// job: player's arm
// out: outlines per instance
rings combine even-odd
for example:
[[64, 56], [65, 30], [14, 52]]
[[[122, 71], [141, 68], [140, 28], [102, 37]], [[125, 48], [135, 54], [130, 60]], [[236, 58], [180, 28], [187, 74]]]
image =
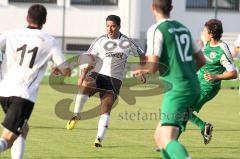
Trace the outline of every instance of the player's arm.
[[205, 63], [206, 61], [204, 56], [201, 50], [197, 51], [199, 52], [194, 52], [193, 57], [195, 61], [196, 67], [197, 72]]
[[0, 51], [0, 64], [2, 64], [3, 58], [3, 54], [1, 50]]
[[56, 75], [60, 75], [68, 77], [72, 76], [71, 75], [71, 71], [70, 67], [62, 68], [61, 68], [58, 66], [59, 67], [55, 66], [51, 68], [53, 69], [51, 70], [52, 74]]
[[154, 26], [150, 27], [147, 33], [147, 43], [146, 60], [146, 64], [144, 65], [140, 65], [134, 72], [135, 75], [138, 76], [144, 74], [155, 74], [159, 69], [159, 59], [161, 55], [162, 51], [163, 37], [162, 33], [158, 30], [157, 31], [156, 26], [152, 25]]
[[54, 66], [52, 69], [52, 73], [55, 74], [60, 74], [64, 76], [68, 76], [68, 78], [71, 74], [71, 69], [62, 52], [57, 44], [55, 40], [54, 39], [52, 46], [51, 51], [50, 49], [50, 53], [52, 56], [52, 60], [51, 58], [52, 62], [53, 60]]
[[[148, 58], [146, 58], [144, 50], [134, 41], [132, 39], [128, 39], [131, 47], [130, 46], [131, 52], [134, 56], [138, 56], [139, 58], [139, 64], [142, 66], [146, 64], [146, 59]], [[144, 83], [146, 82], [146, 78], [144, 74], [142, 72], [141, 76], [140, 74], [136, 75], [135, 73], [135, 75], [140, 77], [141, 82]]]
[[101, 40], [101, 37], [100, 37], [96, 39], [95, 39], [89, 48], [87, 52], [80, 55], [79, 58], [79, 62], [78, 60], [79, 65], [80, 75], [78, 81], [78, 86], [80, 87], [85, 79], [87, 75], [95, 66], [96, 61], [97, 59], [98, 53], [98, 49], [100, 45]]
[[237, 77], [237, 71], [235, 70], [233, 71], [227, 71], [222, 74], [210, 74], [206, 72], [205, 71], [204, 78], [207, 80], [227, 80], [236, 79]]
[[79, 61], [78, 59], [79, 65], [80, 75], [78, 81], [78, 86], [81, 86], [83, 82], [86, 77], [86, 76], [94, 67], [95, 61], [95, 57], [91, 54], [90, 53], [86, 54], [85, 53], [79, 56]]
[[133, 40], [129, 38], [128, 41], [129, 39], [130, 47], [130, 52], [135, 56], [139, 57], [140, 65], [142, 65], [146, 63], [146, 59], [145, 52], [140, 46], [141, 45], [139, 45]]
[[3, 57], [3, 50], [5, 49], [6, 45], [6, 38], [7, 34], [6, 36], [7, 33], [4, 33], [0, 35], [0, 63], [2, 63]]
[[235, 65], [231, 54], [229, 49], [228, 49], [227, 45], [223, 43], [221, 46], [225, 53], [222, 56], [220, 60], [221, 65], [224, 67], [225, 67], [226, 71], [224, 73], [220, 74], [210, 74], [207, 72], [205, 72], [204, 77], [207, 80], [227, 80], [236, 79], [238, 76], [237, 70]]
[[235, 64], [232, 62], [228, 60], [230, 59], [227, 59], [226, 55], [223, 55], [220, 62], [225, 68], [226, 70], [224, 73], [220, 74], [210, 74], [207, 72], [205, 72], [204, 77], [207, 80], [227, 80], [236, 79], [238, 76], [237, 70]]
[[[196, 69], [197, 71], [204, 65], [206, 61], [202, 51], [200, 51], [204, 48], [201, 48], [197, 45], [195, 41], [192, 40], [193, 56], [194, 62], [195, 60]], [[203, 41], [203, 38], [201, 34], [201, 39], [202, 43], [204, 44], [200, 46], [204, 47], [205, 42], [203, 42], [202, 39]]]

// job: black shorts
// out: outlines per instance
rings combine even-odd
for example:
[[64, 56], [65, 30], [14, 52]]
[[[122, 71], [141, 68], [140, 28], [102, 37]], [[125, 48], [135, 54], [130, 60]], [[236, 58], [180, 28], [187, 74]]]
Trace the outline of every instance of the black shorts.
[[97, 89], [101, 90], [99, 91], [100, 93], [100, 97], [104, 96], [104, 94], [109, 93], [110, 90], [113, 94], [114, 92], [115, 98], [116, 98], [119, 93], [122, 83], [122, 81], [118, 79], [104, 75], [96, 73], [97, 72], [93, 72], [88, 75], [96, 80], [96, 83]]
[[3, 122], [2, 121], [2, 126], [7, 129], [14, 133], [14, 134], [19, 135], [21, 132], [22, 128], [26, 123], [28, 120], [32, 112], [34, 105], [34, 103], [28, 100], [18, 97], [12, 96], [14, 97], [0, 97], [0, 102], [4, 111], [6, 115]]

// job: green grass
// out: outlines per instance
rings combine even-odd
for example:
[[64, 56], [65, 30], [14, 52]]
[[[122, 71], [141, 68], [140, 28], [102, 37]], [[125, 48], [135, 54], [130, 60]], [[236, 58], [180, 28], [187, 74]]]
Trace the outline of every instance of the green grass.
[[[72, 131], [68, 131], [64, 128], [67, 121], [57, 117], [55, 113], [55, 104], [60, 100], [66, 98], [74, 99], [75, 95], [57, 92], [47, 85], [42, 85], [40, 89], [39, 96], [30, 120], [30, 131], [27, 142], [25, 156], [26, 159], [126, 159], [155, 159], [160, 158], [158, 153], [154, 151], [155, 145], [152, 137], [156, 126], [158, 122], [154, 115], [150, 117], [151, 114], [158, 114], [160, 103], [162, 99], [161, 95], [149, 97], [137, 97], [135, 105], [129, 105], [124, 101], [121, 98], [118, 105], [112, 112], [109, 130], [107, 132], [103, 147], [100, 149], [93, 148], [92, 145], [95, 138], [98, 118], [94, 118], [90, 120], [80, 121], [77, 128]], [[239, 105], [240, 101], [240, 97], [237, 90], [232, 90], [224, 89], [211, 101], [206, 104], [199, 116], [214, 124], [214, 131], [213, 138], [210, 144], [205, 146], [199, 131], [195, 126], [189, 124], [186, 132], [181, 136], [180, 140], [187, 148], [193, 159], [239, 159], [240, 153], [240, 109]], [[88, 110], [98, 103], [98, 98], [92, 98], [87, 102], [84, 110]], [[7, 151], [0, 155], [0, 159], [10, 159], [10, 151]], [[0, 120], [4, 116], [1, 111]], [[74, 107], [72, 103], [71, 109]], [[138, 111], [140, 114], [138, 117]]]

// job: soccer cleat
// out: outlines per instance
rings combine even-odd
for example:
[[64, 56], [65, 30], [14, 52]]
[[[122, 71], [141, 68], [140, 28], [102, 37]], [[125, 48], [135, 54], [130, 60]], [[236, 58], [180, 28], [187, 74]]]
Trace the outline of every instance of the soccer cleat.
[[213, 128], [212, 124], [208, 123], [206, 123], [204, 128], [201, 132], [202, 135], [204, 140], [204, 144], [206, 145], [211, 141]]
[[101, 138], [97, 138], [94, 143], [94, 147], [97, 148], [98, 147], [102, 147], [102, 145], [100, 139]]
[[79, 117], [75, 116], [73, 116], [68, 122], [66, 126], [67, 130], [71, 130], [75, 128], [77, 124], [78, 121], [80, 120]]

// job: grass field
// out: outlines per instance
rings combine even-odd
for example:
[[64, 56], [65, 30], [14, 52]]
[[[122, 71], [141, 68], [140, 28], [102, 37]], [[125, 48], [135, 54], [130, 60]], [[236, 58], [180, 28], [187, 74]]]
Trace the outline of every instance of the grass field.
[[[55, 112], [55, 104], [60, 100], [66, 98], [74, 99], [74, 95], [57, 92], [47, 85], [41, 85], [38, 99], [33, 113], [31, 117], [30, 124], [31, 125], [26, 148], [25, 159], [155, 159], [160, 158], [158, 153], [154, 151], [153, 135], [155, 127], [158, 122], [158, 117], [153, 115], [158, 114], [160, 103], [162, 99], [161, 95], [149, 97], [138, 97], [134, 105], [129, 105], [121, 99], [120, 100], [117, 107], [113, 110], [111, 117], [110, 126], [103, 144], [103, 148], [98, 149], [91, 147], [95, 138], [98, 118], [94, 118], [89, 120], [80, 121], [77, 128], [72, 131], [67, 131], [65, 128], [66, 120], [58, 118]], [[240, 97], [237, 90], [229, 90], [225, 89], [220, 91], [217, 97], [213, 100], [206, 104], [199, 116], [214, 124], [214, 132], [212, 142], [206, 146], [204, 145], [199, 131], [190, 123], [186, 132], [181, 136], [180, 140], [187, 148], [193, 159], [240, 159], [240, 109], [239, 105], [240, 101]], [[99, 102], [97, 98], [93, 98], [87, 102], [84, 110], [90, 109]], [[10, 150], [0, 155], [0, 159], [10, 159]], [[0, 120], [4, 116], [1, 111]], [[72, 103], [71, 109], [74, 107]]]

